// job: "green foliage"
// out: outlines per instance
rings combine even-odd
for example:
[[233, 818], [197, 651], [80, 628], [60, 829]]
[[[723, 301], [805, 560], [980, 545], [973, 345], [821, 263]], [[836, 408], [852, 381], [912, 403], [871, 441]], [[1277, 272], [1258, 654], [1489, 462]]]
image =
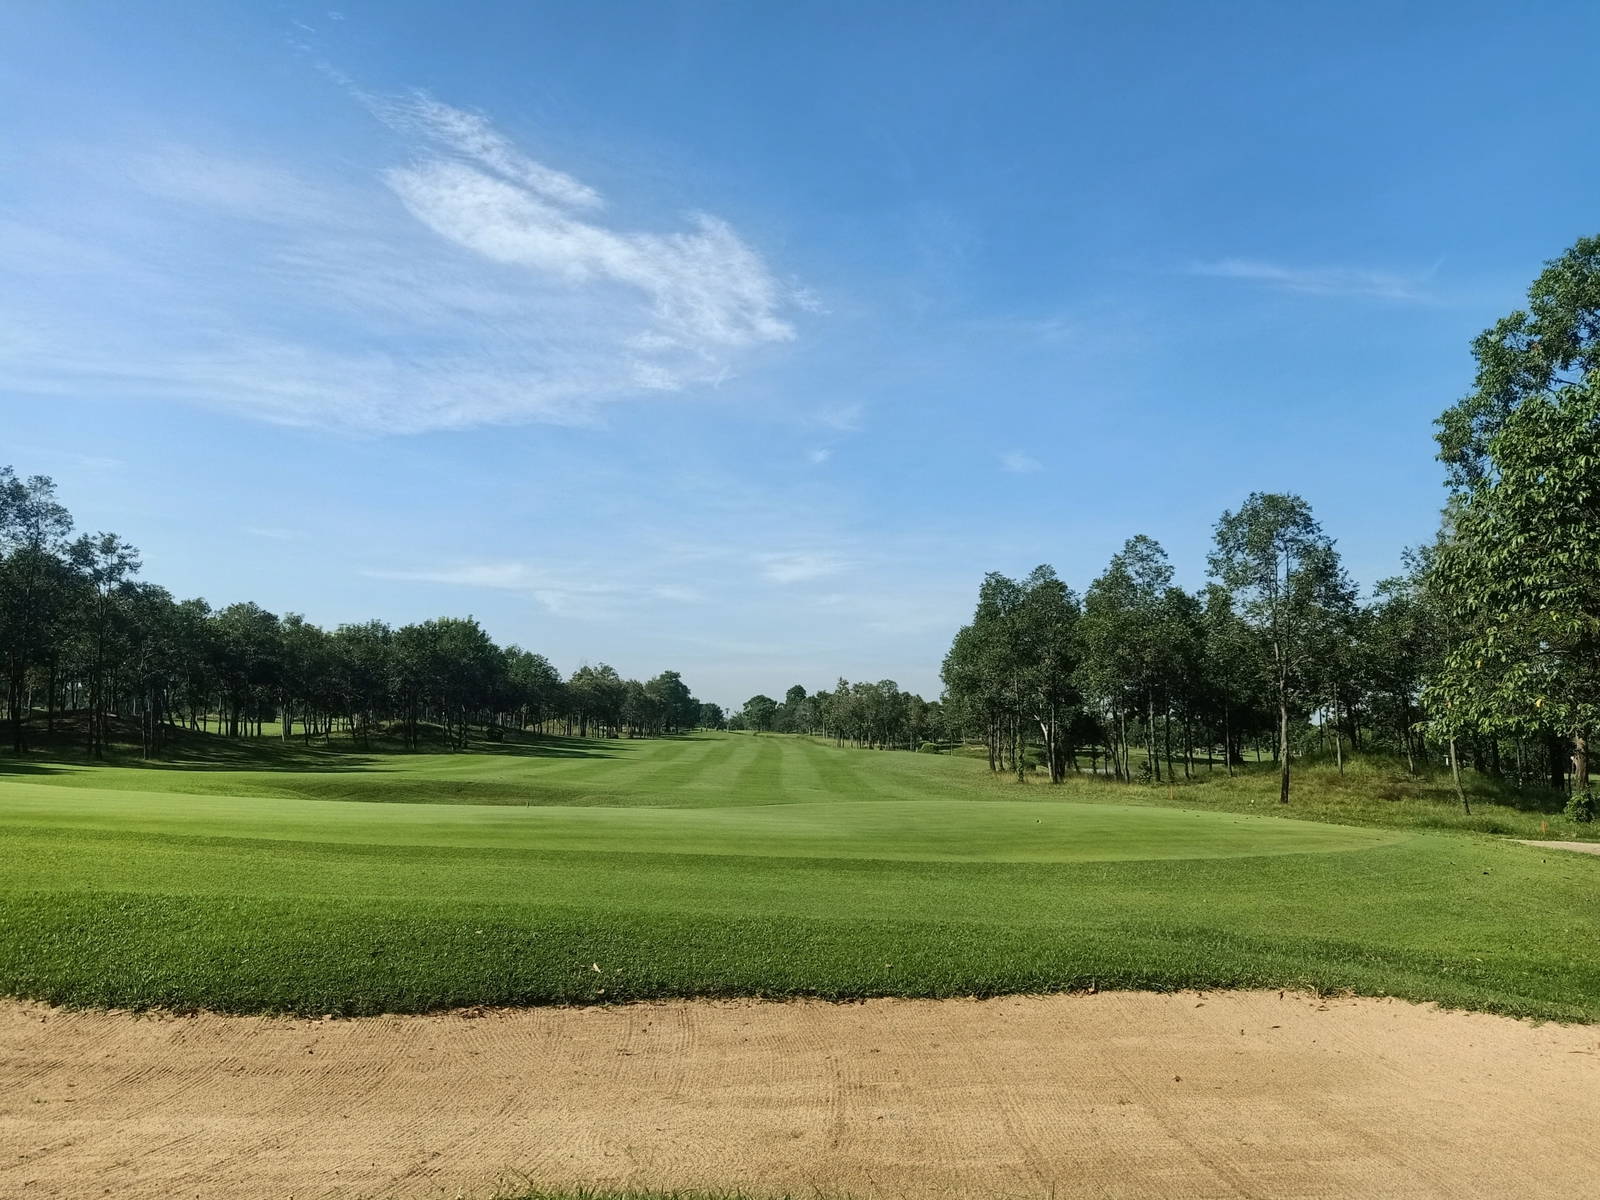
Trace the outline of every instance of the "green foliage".
[[1600, 811], [1600, 801], [1597, 797], [1596, 790], [1590, 785], [1574, 791], [1564, 808], [1564, 815], [1575, 823], [1586, 825], [1593, 822]]
[[1317, 697], [1340, 672], [1333, 646], [1345, 638], [1341, 628], [1350, 624], [1354, 607], [1354, 590], [1343, 571], [1332, 542], [1314, 519], [1309, 506], [1301, 497], [1287, 494], [1252, 493], [1237, 512], [1225, 512], [1216, 525], [1215, 548], [1209, 560], [1212, 575], [1228, 590], [1263, 651], [1259, 664], [1274, 694], [1279, 712], [1280, 801], [1288, 803], [1290, 783], [1289, 713], [1292, 705]]
[[1438, 419], [1439, 456], [1449, 469], [1452, 486], [1465, 489], [1477, 485], [1493, 474], [1491, 444], [1510, 415], [1527, 399], [1579, 383], [1600, 368], [1600, 236], [1582, 237], [1560, 257], [1549, 262], [1528, 290], [1528, 309], [1515, 311], [1478, 336], [1471, 346], [1478, 367], [1473, 390]]
[[[0, 648], [6, 670], [6, 709], [14, 752], [21, 752], [42, 714], [46, 739], [59, 721], [81, 729], [94, 756], [110, 754], [115, 713], [136, 716], [144, 757], [159, 758], [184, 729], [209, 728], [212, 720], [231, 737], [250, 736], [272, 726], [281, 738], [328, 741], [336, 729], [364, 748], [385, 728], [399, 728], [409, 749], [420, 750], [425, 727], [438, 727], [458, 749], [473, 743], [475, 729], [494, 742], [507, 731], [561, 723], [568, 733], [649, 736], [695, 728], [702, 710], [677, 672], [667, 671], [644, 683], [624, 680], [605, 663], [582, 667], [566, 682], [544, 656], [514, 646], [499, 648], [474, 618], [441, 617], [394, 629], [379, 620], [324, 630], [295, 613], [276, 614], [248, 601], [214, 611], [202, 600], [177, 601], [164, 589], [136, 579], [141, 564], [134, 548], [109, 532], [71, 538], [72, 522], [48, 477], [21, 478], [0, 467]], [[721, 710], [712, 705], [707, 715], [721, 723]]]
[[742, 711], [744, 726], [757, 733], [771, 731], [778, 712], [778, 703], [771, 698], [761, 693], [745, 701]]
[[1600, 375], [1583, 386], [1525, 398], [1505, 419], [1487, 447], [1492, 471], [1461, 496], [1451, 512], [1453, 526], [1440, 547], [1430, 576], [1444, 614], [1448, 649], [1430, 692], [1443, 719], [1453, 728], [1533, 734], [1550, 728], [1581, 743], [1600, 716], [1600, 595], [1595, 568], [1600, 551]]
[[1081, 646], [1077, 628], [1080, 614], [1079, 600], [1048, 565], [1040, 565], [1021, 582], [992, 571], [981, 584], [973, 622], [958, 632], [941, 668], [952, 718], [957, 724], [984, 731], [992, 769], [1023, 770], [1028, 736], [1036, 731], [1043, 744], [1044, 760], [1052, 780], [1058, 782], [1065, 773], [1073, 729], [1072, 719], [1080, 704], [1076, 674]]

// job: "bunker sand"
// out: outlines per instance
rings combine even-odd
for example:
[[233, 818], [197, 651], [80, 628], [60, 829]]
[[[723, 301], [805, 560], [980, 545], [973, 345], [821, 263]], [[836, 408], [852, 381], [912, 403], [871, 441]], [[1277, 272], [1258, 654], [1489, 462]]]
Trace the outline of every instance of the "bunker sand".
[[330, 1021], [212, 1016], [157, 1017], [0, 1004], [0, 1195], [24, 1197], [348, 1197], [477, 1197], [509, 1183], [716, 1187], [867, 1197], [1032, 1196], [1366, 1197], [1569, 1196], [1592, 1194], [1600, 1162], [1600, 1028], [1531, 1024], [1396, 1002], [1245, 992], [1165, 995], [1118, 993], [977, 1001], [691, 1002]]
[[1588, 842], [1537, 840], [1522, 840], [1522, 844], [1538, 848], [1563, 850], [1589, 854], [1600, 855], [1600, 843]]

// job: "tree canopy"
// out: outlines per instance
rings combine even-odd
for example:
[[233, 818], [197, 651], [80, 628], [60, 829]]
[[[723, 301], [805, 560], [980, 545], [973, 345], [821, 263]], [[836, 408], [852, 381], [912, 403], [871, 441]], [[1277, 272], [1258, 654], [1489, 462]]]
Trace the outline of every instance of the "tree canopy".
[[645, 682], [625, 680], [607, 664], [583, 665], [566, 681], [545, 656], [514, 646], [500, 647], [474, 618], [447, 616], [397, 627], [375, 620], [323, 629], [295, 613], [276, 614], [249, 600], [214, 609], [202, 599], [178, 601], [162, 587], [140, 580], [138, 551], [114, 533], [73, 536], [73, 522], [47, 476], [18, 477], [11, 467], [0, 467], [0, 647], [7, 679], [6, 713], [14, 752], [25, 749], [31, 724], [51, 735], [63, 721], [81, 727], [89, 752], [104, 755], [118, 725], [137, 724], [144, 754], [158, 756], [174, 731], [187, 727], [241, 738], [275, 721], [282, 737], [327, 738], [337, 728], [365, 745], [380, 731], [395, 734], [407, 748], [419, 748], [428, 728], [457, 750], [468, 748], [473, 735], [498, 739], [508, 730], [528, 729], [608, 736], [655, 736], [722, 722], [721, 709], [698, 702], [677, 671], [666, 671]]

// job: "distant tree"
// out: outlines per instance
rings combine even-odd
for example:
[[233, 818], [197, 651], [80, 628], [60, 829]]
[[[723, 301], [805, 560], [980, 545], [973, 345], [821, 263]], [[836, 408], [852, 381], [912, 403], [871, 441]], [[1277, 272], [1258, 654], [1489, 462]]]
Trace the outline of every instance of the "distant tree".
[[1163, 752], [1169, 776], [1173, 775], [1173, 736], [1175, 727], [1181, 736], [1185, 779], [1191, 777], [1197, 724], [1201, 721], [1206, 697], [1203, 611], [1201, 599], [1176, 586], [1170, 586], [1164, 591], [1159, 611], [1159, 652], [1156, 659], [1161, 697], [1159, 711], [1162, 721]]
[[67, 510], [56, 500], [54, 481], [42, 475], [20, 480], [10, 467], [0, 467], [0, 650], [6, 655], [7, 707], [12, 726], [13, 750], [20, 753], [25, 747], [25, 721], [28, 709], [26, 683], [29, 669], [36, 661], [50, 659], [60, 628], [75, 595], [74, 579], [63, 560], [73, 522]]
[[1327, 623], [1328, 612], [1345, 604], [1350, 590], [1332, 542], [1313, 518], [1309, 505], [1298, 496], [1276, 493], [1252, 493], [1238, 511], [1225, 512], [1217, 524], [1209, 568], [1220, 583], [1232, 592], [1239, 612], [1254, 630], [1266, 652], [1265, 666], [1277, 708], [1281, 804], [1290, 802], [1290, 759], [1289, 716], [1291, 705], [1305, 696], [1305, 670], [1310, 666]]
[[1015, 644], [1013, 652], [1018, 658], [1017, 698], [1021, 708], [1039, 732], [1050, 782], [1063, 782], [1069, 761], [1075, 757], [1070, 735], [1081, 698], [1075, 680], [1080, 648], [1078, 637], [1080, 601], [1048, 565], [1038, 565], [1022, 583], [1015, 615]]
[[310, 743], [315, 719], [330, 710], [335, 661], [327, 634], [319, 627], [306, 621], [302, 615], [290, 613], [281, 618], [278, 629], [280, 640], [278, 677], [280, 736], [285, 741], [292, 736], [295, 713], [300, 714], [305, 742]]
[[698, 719], [699, 705], [677, 671], [668, 670], [663, 672], [644, 685], [648, 695], [659, 707], [659, 723], [656, 731], [678, 732], [694, 727]]
[[701, 706], [677, 671], [666, 671], [644, 683], [624, 681], [609, 665], [580, 668], [569, 685], [544, 656], [513, 647], [500, 648], [474, 618], [442, 617], [393, 630], [381, 622], [341, 625], [331, 634], [295, 613], [280, 617], [248, 601], [213, 610], [201, 599], [178, 602], [161, 587], [136, 580], [140, 562], [132, 546], [109, 532], [68, 540], [73, 524], [47, 477], [21, 478], [7, 465], [0, 468], [0, 673], [6, 684], [0, 714], [8, 722], [13, 751], [23, 750], [31, 714], [44, 701], [46, 732], [53, 733], [61, 701], [84, 712], [91, 752], [103, 755], [123, 718], [138, 718], [145, 755], [159, 755], [174, 728], [209, 732], [213, 713], [219, 735], [260, 735], [264, 720], [277, 718], [283, 737], [330, 737], [339, 724], [366, 746], [385, 723], [397, 722], [407, 748], [418, 749], [423, 722], [437, 724], [452, 747], [465, 750], [476, 727], [498, 740], [506, 727], [544, 729], [551, 720], [614, 737], [625, 724], [635, 737], [691, 728], [702, 720]]
[[358, 736], [370, 747], [371, 732], [382, 713], [390, 710], [397, 674], [395, 660], [395, 632], [382, 620], [339, 626], [332, 637], [332, 652], [342, 686], [342, 704], [353, 737]]
[[142, 755], [147, 759], [158, 756], [165, 742], [174, 696], [180, 692], [184, 673], [183, 648], [179, 630], [181, 611], [166, 589], [146, 582], [124, 586], [117, 595], [117, 656], [120, 663], [121, 687], [132, 700], [139, 719]]
[[763, 694], [757, 694], [745, 702], [742, 712], [744, 726], [756, 733], [768, 732], [772, 730], [778, 711], [778, 703], [771, 698]]
[[620, 732], [626, 685], [612, 666], [601, 664], [581, 666], [568, 680], [568, 691], [574, 712], [578, 719], [580, 735], [587, 737], [592, 729], [599, 736], [615, 737]]
[[219, 682], [222, 704], [219, 720], [224, 721], [227, 735], [237, 737], [251, 720], [258, 718], [266, 698], [276, 688], [280, 665], [278, 617], [253, 603], [244, 602], [227, 606], [213, 614], [210, 642], [215, 655], [213, 667]]
[[720, 730], [728, 728], [728, 719], [720, 705], [710, 702], [702, 702], [699, 706], [699, 711], [697, 723], [700, 727], [715, 730]]
[[515, 726], [520, 729], [530, 726], [539, 728], [558, 713], [564, 701], [564, 686], [560, 674], [544, 655], [511, 646], [505, 652], [504, 676], [507, 682], [507, 709]]
[[1242, 737], [1259, 728], [1258, 716], [1262, 691], [1259, 666], [1262, 656], [1257, 633], [1236, 613], [1232, 591], [1214, 582], [1206, 587], [1202, 604], [1201, 627], [1204, 680], [1209, 704], [1220, 734], [1226, 769], [1230, 775], [1242, 756]]
[[624, 684], [622, 722], [630, 738], [648, 735], [661, 723], [662, 706], [648, 691], [645, 685], [636, 680], [627, 680]]
[[1427, 582], [1435, 550], [1432, 546], [1406, 551], [1407, 573], [1379, 581], [1361, 627], [1358, 652], [1362, 671], [1395, 734], [1396, 743], [1405, 756], [1409, 773], [1416, 774], [1418, 753], [1417, 728], [1422, 718], [1420, 707], [1425, 682], [1436, 674], [1443, 649], [1443, 618], [1438, 608], [1438, 598]]
[[810, 703], [807, 690], [801, 685], [795, 684], [787, 689], [775, 720], [775, 727], [782, 732], [810, 732], [810, 718], [815, 707]]
[[1142, 534], [1130, 539], [1085, 593], [1083, 615], [1079, 624], [1081, 657], [1077, 670], [1078, 687], [1093, 701], [1102, 723], [1104, 740], [1112, 759], [1113, 773], [1124, 779], [1131, 778], [1128, 721], [1144, 719], [1143, 743], [1148, 771], [1159, 778], [1159, 761], [1156, 744], [1155, 705], [1170, 677], [1171, 649], [1166, 598], [1173, 572], [1163, 548]]
[[71, 553], [88, 584], [89, 593], [87, 625], [91, 650], [89, 685], [89, 741], [92, 755], [102, 757], [108, 740], [107, 715], [110, 697], [112, 654], [118, 598], [141, 566], [136, 549], [115, 535], [103, 532], [81, 538], [74, 544]]
[[[956, 719], [963, 727], [983, 731], [990, 771], [997, 772], [1005, 768], [1005, 751], [1014, 747], [1014, 709], [1008, 687], [1011, 678], [1004, 657], [996, 643], [995, 617], [975, 615], [974, 622], [959, 629], [940, 669], [947, 701]], [[827, 709], [841, 739], [846, 722], [842, 712], [848, 700], [837, 691]], [[980, 589], [980, 612], [983, 593], [993, 587], [992, 580], [1005, 578], [991, 574]]]

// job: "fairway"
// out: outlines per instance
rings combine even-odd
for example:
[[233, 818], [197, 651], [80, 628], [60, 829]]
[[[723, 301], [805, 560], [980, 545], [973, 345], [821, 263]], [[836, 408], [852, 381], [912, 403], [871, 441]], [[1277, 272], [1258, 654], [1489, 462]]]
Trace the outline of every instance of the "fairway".
[[1401, 995], [1516, 1013], [1590, 1019], [1600, 1015], [1600, 973], [1591, 908], [1600, 862], [1462, 834], [1399, 831], [1132, 802], [1146, 793], [1107, 783], [1090, 804], [997, 780], [970, 758], [857, 751], [797, 737], [700, 734], [663, 740], [549, 740], [458, 755], [337, 754], [261, 743], [248, 763], [195, 760], [170, 768], [31, 763], [0, 767], [0, 991], [54, 1002], [347, 1014], [454, 1007], [709, 995], [934, 996], [1123, 987], [1294, 986]]
[[1155, 808], [1006, 801], [886, 801], [870, 805], [815, 801], [724, 809], [431, 807], [414, 805], [356, 808], [279, 797], [199, 796], [84, 788], [65, 799], [58, 788], [14, 783], [6, 791], [8, 816], [39, 829], [161, 835], [181, 830], [184, 836], [401, 847], [801, 858], [1033, 863], [1205, 858], [1323, 852], [1367, 848], [1392, 842], [1399, 834], [1278, 819]]

